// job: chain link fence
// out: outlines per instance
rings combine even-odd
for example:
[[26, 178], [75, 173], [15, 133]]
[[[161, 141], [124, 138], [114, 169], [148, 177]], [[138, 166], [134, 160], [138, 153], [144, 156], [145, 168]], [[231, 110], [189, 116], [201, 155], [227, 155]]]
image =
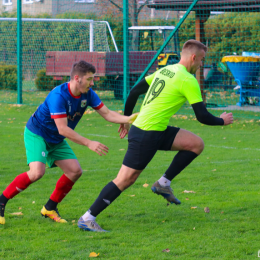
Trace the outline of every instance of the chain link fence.
[[[17, 103], [17, 91], [21, 92], [23, 104], [38, 105], [42, 102], [51, 89], [69, 79], [70, 68], [74, 62], [83, 59], [94, 64], [97, 70], [94, 89], [109, 108], [123, 111], [124, 102], [131, 88], [143, 77], [165, 66], [178, 63], [183, 43], [190, 39], [196, 39], [208, 46], [208, 51], [203, 67], [194, 75], [200, 84], [204, 101], [213, 114], [221, 114], [219, 110], [232, 111], [237, 116], [243, 118], [257, 118], [260, 110], [260, 9], [260, 1], [240, 0], [191, 1], [157, 0], [150, 1], [146, 0], [66, 0], [62, 1], [54, 0], [43, 1], [25, 0], [21, 1], [22, 11], [22, 29], [20, 35], [17, 32], [17, 0], [5, 0], [0, 3], [0, 55], [1, 59], [0, 68], [0, 102]], [[17, 38], [21, 36], [22, 48], [21, 68], [17, 66]], [[186, 115], [193, 114], [188, 103], [178, 112]], [[22, 71], [22, 83], [21, 88], [17, 88], [17, 69]], [[139, 98], [136, 110], [140, 107], [143, 97]]]

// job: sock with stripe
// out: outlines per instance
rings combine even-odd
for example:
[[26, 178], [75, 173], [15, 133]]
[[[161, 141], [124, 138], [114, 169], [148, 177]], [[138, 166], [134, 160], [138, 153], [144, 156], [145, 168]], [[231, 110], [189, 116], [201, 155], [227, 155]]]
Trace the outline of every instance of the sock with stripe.
[[3, 194], [7, 199], [11, 199], [19, 193], [23, 191], [32, 183], [28, 176], [27, 172], [26, 172], [17, 176], [7, 187], [3, 192]]
[[96, 200], [92, 205], [88, 211], [93, 217], [95, 217], [100, 213], [108, 206], [121, 194], [121, 190], [117, 187], [115, 183], [111, 181], [111, 182], [106, 185], [101, 192]]

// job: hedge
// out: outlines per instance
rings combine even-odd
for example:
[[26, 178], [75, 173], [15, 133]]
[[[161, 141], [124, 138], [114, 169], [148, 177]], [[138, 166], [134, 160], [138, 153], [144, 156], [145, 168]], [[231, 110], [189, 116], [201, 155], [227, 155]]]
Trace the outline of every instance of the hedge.
[[0, 66], [0, 89], [11, 90], [17, 90], [17, 66], [13, 65], [8, 65], [1, 63]]
[[64, 76], [62, 80], [54, 80], [53, 76], [47, 76], [46, 73], [46, 69], [42, 69], [37, 72], [37, 76], [35, 80], [35, 84], [37, 89], [41, 91], [49, 91], [56, 87], [57, 86], [65, 82], [69, 81], [69, 77], [68, 76]]

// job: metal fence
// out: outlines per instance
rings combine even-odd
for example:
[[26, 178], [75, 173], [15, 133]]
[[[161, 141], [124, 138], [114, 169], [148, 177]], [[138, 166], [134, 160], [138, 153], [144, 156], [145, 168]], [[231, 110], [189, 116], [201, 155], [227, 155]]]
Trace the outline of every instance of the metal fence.
[[[233, 111], [235, 115], [244, 118], [257, 118], [260, 110], [260, 8], [260, 1], [240, 0], [179, 1], [171, 0], [133, 0], [69, 1], [50, 1], [36, 2], [32, 1], [25, 5], [19, 1], [12, 0], [13, 10], [17, 7], [18, 13], [13, 13], [10, 3], [0, 16], [0, 55], [1, 59], [0, 70], [0, 102], [39, 105], [53, 87], [69, 79], [70, 68], [75, 61], [83, 59], [94, 64], [97, 70], [94, 88], [109, 108], [122, 110], [127, 96], [130, 90], [140, 79], [164, 66], [177, 63], [180, 59], [182, 44], [189, 39], [197, 39], [209, 47], [204, 65], [195, 75], [200, 85], [204, 101], [213, 114], [219, 114], [220, 110]], [[193, 114], [188, 103], [180, 110], [181, 114]], [[138, 102], [137, 110], [142, 101], [141, 97]], [[19, 13], [19, 3], [21, 7], [21, 17]], [[21, 56], [19, 63], [19, 52]]]

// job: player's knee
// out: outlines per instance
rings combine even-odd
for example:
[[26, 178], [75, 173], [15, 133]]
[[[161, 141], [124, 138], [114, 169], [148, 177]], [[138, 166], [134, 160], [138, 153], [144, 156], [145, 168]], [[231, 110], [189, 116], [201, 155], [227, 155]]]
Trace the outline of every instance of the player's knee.
[[78, 168], [75, 173], [75, 176], [79, 178], [81, 177], [82, 173], [83, 172], [81, 168]]
[[45, 170], [40, 169], [36, 169], [34, 170], [30, 170], [28, 173], [29, 179], [32, 181], [30, 182], [34, 182], [42, 178], [45, 172]]
[[192, 142], [189, 142], [184, 145], [183, 150], [191, 151], [197, 154], [199, 154], [203, 151], [204, 147], [204, 142], [201, 138], [197, 136], [197, 137], [192, 140]]
[[198, 138], [196, 144], [195, 151], [194, 152], [198, 154], [202, 153], [203, 149], [204, 151], [204, 145], [205, 147], [204, 142], [201, 138]]
[[72, 172], [69, 174], [67, 174], [71, 180], [75, 181], [81, 177], [82, 173], [82, 169], [80, 167], [75, 169], [74, 168], [73, 172]]

